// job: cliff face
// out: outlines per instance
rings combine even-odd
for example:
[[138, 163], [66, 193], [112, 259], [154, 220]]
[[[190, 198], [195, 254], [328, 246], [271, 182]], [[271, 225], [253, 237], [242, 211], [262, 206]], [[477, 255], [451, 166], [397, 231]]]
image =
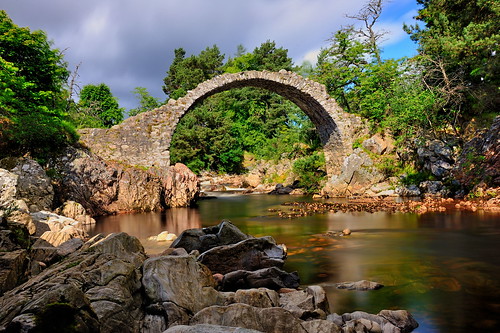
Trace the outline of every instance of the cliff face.
[[188, 168], [180, 164], [170, 167], [161, 169], [155, 168], [144, 169], [139, 167], [128, 166], [115, 162], [104, 161], [92, 153], [70, 147], [65, 150], [60, 156], [49, 163], [55, 174], [55, 184], [56, 200], [61, 202], [72, 200], [81, 203], [91, 215], [103, 215], [121, 212], [139, 212], [159, 210], [163, 208], [188, 206], [198, 197], [199, 191], [198, 178]]

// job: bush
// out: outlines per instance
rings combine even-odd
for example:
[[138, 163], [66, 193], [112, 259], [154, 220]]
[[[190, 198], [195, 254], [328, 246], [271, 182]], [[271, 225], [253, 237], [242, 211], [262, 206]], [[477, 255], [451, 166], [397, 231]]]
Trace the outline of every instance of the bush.
[[298, 175], [298, 178], [300, 186], [305, 189], [307, 193], [312, 193], [318, 191], [321, 187], [326, 175], [325, 168], [325, 160], [323, 152], [315, 152], [310, 155], [296, 160], [293, 165], [293, 172]]

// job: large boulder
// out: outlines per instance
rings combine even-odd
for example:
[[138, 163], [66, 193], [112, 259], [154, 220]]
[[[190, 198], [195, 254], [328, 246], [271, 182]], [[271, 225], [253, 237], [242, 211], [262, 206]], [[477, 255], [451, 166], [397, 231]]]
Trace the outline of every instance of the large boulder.
[[205, 265], [214, 273], [226, 274], [233, 271], [239, 270], [252, 271], [269, 267], [283, 267], [286, 256], [286, 252], [282, 246], [276, 244], [274, 240], [270, 237], [262, 237], [260, 238], [252, 238], [241, 241], [235, 244], [226, 245], [215, 247], [201, 254], [198, 259], [201, 263]]
[[9, 201], [17, 199], [23, 200], [27, 204], [30, 211], [48, 210], [52, 209], [54, 194], [54, 190], [50, 179], [47, 175], [42, 167], [35, 161], [31, 159], [22, 157], [24, 158], [5, 158], [0, 161], [0, 177], [0, 204], [4, 204]]
[[188, 206], [197, 199], [199, 188], [196, 176], [181, 164], [170, 168], [158, 169], [153, 167], [148, 169], [139, 167], [129, 166], [114, 162], [104, 161], [90, 152], [69, 147], [58, 157], [50, 161], [50, 165], [59, 175], [59, 180], [56, 189], [58, 201], [63, 202], [69, 200], [80, 202], [90, 215], [104, 215], [121, 212], [162, 210], [162, 208]]
[[183, 231], [175, 241], [171, 245], [172, 248], [183, 248], [188, 252], [196, 250], [202, 253], [217, 246], [233, 244], [252, 237], [245, 234], [229, 221], [223, 220], [219, 225], [206, 228], [196, 229], [190, 229]]
[[384, 179], [384, 175], [379, 172], [375, 166], [373, 161], [368, 154], [358, 147], [353, 153], [345, 158], [342, 165], [340, 174], [332, 176], [327, 182], [322, 191], [324, 195], [337, 196], [346, 196], [350, 195], [363, 194], [375, 184], [380, 182]]
[[170, 255], [150, 258], [145, 261], [143, 269], [143, 283], [145, 291], [150, 303], [162, 304], [166, 302], [170, 302], [181, 308], [188, 313], [195, 313], [208, 306], [216, 304], [220, 301], [221, 297], [215, 289], [215, 282], [210, 271], [203, 265], [196, 261], [195, 257], [188, 255]]
[[23, 284], [7, 292], [0, 299], [0, 327], [17, 332], [20, 327], [30, 327], [35, 331], [44, 331], [50, 325], [55, 326], [54, 331], [66, 331], [72, 328], [74, 332], [137, 332], [140, 328], [140, 322], [143, 317], [142, 306], [141, 267], [145, 259], [144, 249], [137, 239], [122, 233], [91, 238], [81, 249], [43, 271]]

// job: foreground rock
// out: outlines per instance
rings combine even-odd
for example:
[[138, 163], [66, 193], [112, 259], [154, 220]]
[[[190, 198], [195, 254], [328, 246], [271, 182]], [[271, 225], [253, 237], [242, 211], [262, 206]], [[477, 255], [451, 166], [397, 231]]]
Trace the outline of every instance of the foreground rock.
[[183, 231], [176, 240], [172, 243], [171, 247], [176, 248], [184, 248], [188, 253], [194, 250], [203, 253], [212, 248], [223, 245], [234, 244], [247, 239], [252, 238], [242, 232], [238, 228], [228, 221], [224, 220], [219, 225], [211, 227], [199, 229], [190, 229]]
[[[266, 288], [256, 288], [226, 292], [219, 291], [212, 272], [198, 260], [197, 250], [189, 254], [182, 248], [172, 248], [159, 256], [147, 258], [140, 241], [122, 232], [105, 237], [99, 234], [85, 243], [79, 239], [72, 239], [56, 248], [40, 238], [32, 247], [37, 259], [45, 258], [47, 268], [19, 286], [5, 293], [0, 299], [0, 332], [38, 332], [42, 331], [65, 332], [238, 332], [287, 332], [310, 333], [333, 332], [382, 332], [408, 332], [417, 325], [406, 311], [381, 311], [379, 315], [359, 314], [329, 315], [329, 307], [325, 292], [321, 286], [310, 286], [303, 290], [288, 289], [282, 293]], [[251, 241], [261, 242], [263, 238], [249, 238], [235, 244]], [[224, 261], [227, 257], [220, 257], [218, 261]], [[223, 248], [234, 244], [218, 246]], [[216, 247], [205, 252], [214, 251]]]
[[188, 206], [196, 199], [199, 193], [199, 187], [196, 175], [183, 165], [179, 164], [165, 169], [150, 168], [146, 170], [136, 167], [128, 166], [113, 162], [106, 162], [89, 152], [69, 147], [57, 158], [51, 160], [50, 165], [59, 175], [59, 180], [56, 187], [59, 202], [70, 200], [81, 203], [90, 215], [104, 215], [121, 212], [162, 210], [162, 208]]
[[[226, 245], [215, 247], [201, 254], [198, 260], [205, 265], [215, 273], [226, 274], [233, 271], [239, 270], [254, 271], [262, 268], [275, 267], [281, 268], [284, 264], [284, 260], [286, 257], [286, 253], [282, 246], [276, 245], [275, 241], [270, 237], [262, 237], [260, 238], [252, 238], [241, 241], [235, 244]], [[225, 258], [221, 262], [220, 258]]]
[[51, 327], [56, 331], [65, 331], [73, 327], [75, 332], [111, 332], [115, 331], [126, 332], [138, 332], [141, 315], [141, 267], [145, 256], [142, 246], [138, 240], [120, 232], [104, 238], [97, 237], [86, 243], [84, 249], [71, 255], [65, 260], [51, 267], [19, 287], [7, 292], [0, 300], [0, 327], [15, 331], [24, 326], [25, 330], [35, 329], [43, 331], [45, 327]]

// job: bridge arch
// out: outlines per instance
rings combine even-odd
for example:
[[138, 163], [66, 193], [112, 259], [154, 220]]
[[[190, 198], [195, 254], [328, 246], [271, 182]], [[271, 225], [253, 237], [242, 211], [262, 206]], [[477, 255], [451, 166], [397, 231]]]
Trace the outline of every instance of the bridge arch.
[[262, 88], [276, 93], [291, 101], [304, 111], [314, 124], [317, 130], [324, 149], [327, 172], [329, 176], [338, 174], [341, 169], [342, 162], [346, 156], [352, 152], [352, 143], [354, 131], [360, 126], [361, 122], [359, 118], [344, 112], [339, 106], [334, 99], [329, 96], [324, 85], [300, 76], [295, 73], [282, 70], [278, 72], [254, 71], [226, 74], [215, 77], [200, 84], [185, 96], [176, 100], [171, 99], [168, 103], [156, 109], [127, 119], [120, 124], [108, 129], [86, 129], [81, 132], [81, 140], [95, 153], [104, 159], [121, 161], [131, 165], [152, 166], [165, 167], [170, 165], [170, 156], [169, 152], [172, 136], [180, 119], [198, 103], [212, 95], [235, 88], [252, 87]]

